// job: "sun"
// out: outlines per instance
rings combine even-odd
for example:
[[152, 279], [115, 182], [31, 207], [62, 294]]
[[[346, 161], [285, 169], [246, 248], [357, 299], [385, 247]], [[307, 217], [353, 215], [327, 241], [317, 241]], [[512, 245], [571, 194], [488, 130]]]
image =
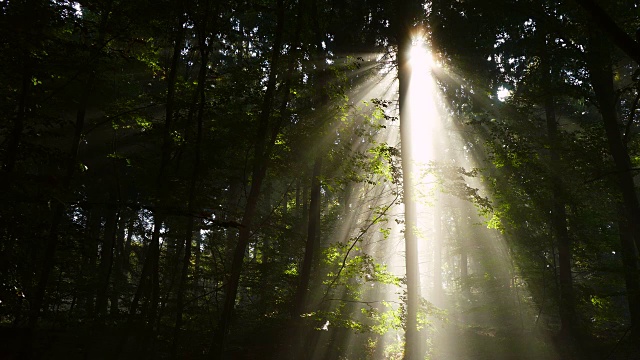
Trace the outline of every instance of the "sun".
[[422, 37], [416, 37], [412, 39], [412, 45], [410, 49], [409, 58], [409, 62], [412, 69], [419, 68], [426, 68], [431, 70], [436, 67], [441, 67], [435, 61], [430, 50], [426, 39]]
[[419, 68], [425, 66], [429, 66], [430, 68], [431, 63], [429, 53], [426, 46], [424, 40], [418, 39], [413, 42], [411, 47], [409, 59], [412, 69]]
[[410, 107], [409, 106], [412, 132], [412, 139], [414, 159], [417, 163], [427, 163], [433, 160], [433, 139], [434, 125], [437, 121], [438, 117], [436, 102], [435, 82], [432, 76], [432, 69], [434, 65], [433, 59], [424, 40], [418, 38], [413, 41], [409, 56], [409, 64], [411, 68], [411, 74], [408, 95]]

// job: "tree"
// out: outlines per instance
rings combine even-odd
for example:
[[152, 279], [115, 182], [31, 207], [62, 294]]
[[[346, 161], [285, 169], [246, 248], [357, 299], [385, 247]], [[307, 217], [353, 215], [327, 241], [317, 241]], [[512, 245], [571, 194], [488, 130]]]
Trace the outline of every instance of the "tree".
[[[2, 355], [17, 357], [139, 357], [301, 358], [329, 360], [340, 358], [460, 358], [529, 356], [535, 358], [623, 357], [637, 349], [640, 227], [635, 180], [640, 154], [638, 131], [639, 93], [637, 43], [630, 36], [639, 26], [632, 1], [387, 1], [274, 0], [270, 1], [48, 1], [0, 1], [0, 30], [15, 35], [0, 39], [0, 119], [0, 200], [0, 326]], [[411, 116], [409, 51], [418, 33], [434, 55], [432, 71], [442, 107], [437, 160], [416, 169], [410, 134], [419, 130]], [[432, 195], [421, 192], [424, 180], [435, 183]], [[432, 197], [444, 206], [433, 208], [419, 199]], [[432, 304], [447, 308], [447, 316]]]
[[401, 129], [403, 181], [403, 200], [405, 207], [405, 244], [407, 295], [407, 309], [405, 329], [405, 343], [404, 358], [408, 360], [419, 359], [422, 353], [418, 328], [417, 320], [420, 303], [420, 287], [417, 238], [417, 225], [416, 202], [414, 190], [415, 186], [415, 174], [412, 169], [414, 165], [412, 153], [411, 130], [410, 104], [408, 102], [408, 90], [411, 79], [411, 72], [408, 58], [412, 41], [412, 34], [411, 9], [407, 4], [400, 6], [398, 13], [398, 21], [403, 25], [399, 25], [398, 46], [399, 98]]

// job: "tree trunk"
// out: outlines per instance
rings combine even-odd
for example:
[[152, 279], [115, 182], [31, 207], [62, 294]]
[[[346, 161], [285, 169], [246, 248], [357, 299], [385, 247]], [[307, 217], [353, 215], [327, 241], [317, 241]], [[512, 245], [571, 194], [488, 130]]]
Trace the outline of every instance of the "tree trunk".
[[418, 255], [418, 243], [417, 212], [415, 192], [415, 173], [413, 169], [414, 158], [412, 152], [412, 130], [411, 107], [409, 95], [409, 88], [411, 77], [411, 68], [409, 62], [409, 55], [412, 44], [411, 33], [412, 28], [411, 19], [411, 7], [407, 1], [402, 1], [398, 6], [398, 30], [397, 34], [398, 44], [397, 60], [398, 64], [400, 122], [401, 148], [401, 159], [403, 186], [403, 201], [405, 210], [405, 229], [406, 283], [407, 288], [404, 360], [416, 360], [422, 357], [422, 349], [417, 320], [420, 306], [420, 277]]
[[293, 315], [295, 319], [300, 316], [305, 310], [307, 294], [310, 282], [312, 268], [314, 263], [314, 255], [317, 248], [317, 240], [319, 236], [321, 209], [320, 203], [321, 197], [321, 184], [320, 180], [322, 165], [322, 157], [317, 157], [314, 162], [312, 180], [309, 218], [307, 230], [308, 230], [304, 257], [300, 272], [300, 278], [296, 293]]
[[124, 244], [123, 261], [123, 268], [130, 277], [131, 275], [131, 265], [130, 261], [132, 245], [132, 240], [135, 223], [138, 215], [137, 213], [134, 213], [129, 220], [127, 228], [127, 232], [126, 239]]
[[20, 14], [22, 25], [12, 36], [23, 44], [20, 58], [21, 72], [21, 81], [15, 117], [7, 141], [7, 145], [2, 168], [6, 173], [11, 173], [15, 166], [18, 157], [20, 144], [22, 140], [25, 122], [29, 111], [31, 98], [30, 94], [32, 86], [33, 67], [38, 65], [32, 57], [30, 47], [35, 43], [43, 36], [41, 27], [35, 20], [37, 15], [42, 11], [42, 7], [50, 6], [44, 1], [30, 1], [28, 0], [23, 2], [20, 10]]
[[588, 54], [588, 61], [590, 76], [605, 128], [609, 148], [615, 164], [617, 180], [623, 199], [625, 215], [629, 223], [636, 247], [640, 249], [640, 205], [636, 194], [631, 162], [626, 146], [623, 141], [621, 133], [621, 125], [618, 121], [618, 115], [616, 109], [616, 95], [613, 83], [613, 78], [611, 50], [601, 35], [592, 31], [590, 35], [590, 50]]
[[442, 275], [442, 246], [444, 241], [442, 227], [442, 195], [438, 194], [436, 204], [434, 208], [434, 214], [433, 218], [434, 224], [434, 232], [433, 241], [434, 251], [433, 272], [434, 280], [432, 297], [439, 306], [443, 296]]
[[156, 210], [154, 212], [154, 226], [148, 254], [149, 258], [150, 268], [151, 293], [147, 319], [149, 324], [154, 328], [157, 317], [160, 286], [160, 271], [159, 267], [160, 253], [160, 230], [165, 220], [164, 208], [169, 195], [169, 183], [167, 173], [167, 168], [169, 164], [173, 146], [172, 134], [174, 119], [176, 100], [176, 87], [178, 68], [183, 47], [184, 37], [184, 18], [182, 1], [178, 0], [177, 5], [178, 22], [175, 29], [175, 36], [173, 42], [173, 52], [169, 72], [167, 79], [167, 92], [165, 106], [165, 122], [163, 132], [163, 140], [161, 152], [161, 160], [157, 180], [156, 180], [158, 191]]
[[[631, 170], [632, 166], [628, 151], [621, 134], [621, 125], [618, 121], [618, 116], [616, 108], [616, 95], [613, 83], [612, 61], [610, 48], [603, 36], [592, 29], [590, 33], [590, 48], [587, 56], [590, 76], [604, 124], [608, 145], [616, 167], [616, 177], [619, 189], [622, 195], [622, 228], [621, 239], [623, 247], [623, 257], [628, 259], [625, 262], [625, 278], [632, 291], [628, 293], [631, 311], [637, 311], [638, 294], [632, 290], [636, 285], [637, 272], [634, 271], [633, 265], [635, 261], [637, 267], [637, 256], [633, 262], [631, 257], [635, 250], [640, 249], [640, 204], [637, 197], [633, 174]], [[631, 315], [636, 337], [640, 331], [640, 317], [637, 313]]]
[[216, 355], [222, 356], [226, 339], [234, 309], [246, 250], [251, 236], [251, 229], [256, 213], [262, 186], [266, 173], [269, 157], [267, 140], [272, 109], [272, 105], [276, 87], [277, 69], [279, 65], [284, 29], [284, 15], [285, 9], [283, 0], [278, 0], [277, 9], [277, 25], [270, 64], [271, 66], [259, 119], [258, 128], [255, 139], [255, 147], [250, 189], [240, 227], [238, 239], [233, 255], [230, 274], [227, 281], [222, 313], [216, 330], [214, 334], [214, 345], [218, 347], [213, 349]]
[[86, 232], [84, 237], [83, 235], [82, 261], [80, 279], [80, 288], [78, 298], [78, 306], [83, 310], [88, 318], [93, 318], [95, 313], [95, 304], [94, 299], [97, 270], [98, 241], [102, 217], [98, 207], [93, 206], [87, 210]]
[[[469, 243], [468, 239], [463, 234], [459, 227], [458, 223], [457, 230], [459, 242], [460, 250], [460, 281], [462, 288], [463, 294], [470, 295], [470, 287], [468, 265], [468, 251], [467, 247]], [[470, 218], [468, 224], [472, 223]]]
[[638, 250], [633, 241], [633, 236], [624, 214], [622, 203], [619, 208], [620, 217], [619, 224], [621, 251], [624, 269], [625, 283], [627, 294], [627, 300], [629, 308], [631, 328], [631, 336], [635, 339], [640, 338], [640, 280], [638, 262]]
[[562, 183], [560, 176], [561, 171], [558, 144], [558, 132], [554, 101], [551, 88], [547, 87], [545, 91], [545, 109], [549, 146], [549, 158], [550, 178], [552, 194], [551, 225], [558, 249], [559, 282], [560, 288], [560, 305], [561, 333], [572, 338], [576, 337], [577, 325], [577, 319], [575, 307], [575, 300], [571, 268], [572, 252], [572, 243], [567, 228], [566, 214]]
[[[198, 106], [197, 115], [197, 127], [194, 160], [193, 167], [189, 184], [187, 211], [189, 215], [195, 214], [196, 209], [195, 203], [196, 195], [196, 186], [198, 185], [201, 163], [201, 147], [203, 134], [204, 108], [206, 103], [205, 94], [205, 87], [210, 46], [206, 42], [207, 32], [206, 19], [199, 40], [201, 61], [198, 77], [198, 85], [196, 89]], [[193, 235], [196, 219], [192, 216], [187, 217], [187, 224], [184, 236], [184, 251], [176, 302], [176, 316], [174, 328], [174, 336], [171, 351], [171, 359], [177, 359], [177, 353], [179, 342], [180, 329], [183, 321], [184, 305], [184, 297], [187, 285], [190, 261], [191, 261]], [[208, 1], [206, 3], [207, 8], [208, 10]]]
[[549, 147], [549, 156], [548, 161], [550, 174], [549, 179], [552, 196], [550, 213], [552, 233], [558, 250], [558, 258], [560, 295], [559, 308], [561, 323], [561, 334], [571, 341], [576, 339], [577, 333], [577, 319], [571, 267], [572, 255], [572, 243], [568, 232], [563, 188], [561, 176], [562, 172], [558, 134], [558, 124], [556, 116], [554, 95], [554, 83], [555, 75], [551, 63], [551, 55], [547, 51], [546, 37], [541, 39], [543, 52], [541, 65], [542, 71], [542, 90], [544, 94], [544, 104], [548, 143]]
[[301, 207], [302, 209], [301, 200], [301, 181], [299, 175], [296, 179], [295, 201], [295, 215], [297, 216], [301, 216]]
[[468, 248], [472, 242], [467, 237], [471, 230], [463, 232], [460, 223], [459, 218], [463, 219], [464, 223], [469, 224], [473, 224], [474, 222], [472, 218], [473, 216], [471, 205], [462, 201], [460, 211], [460, 217], [456, 216], [453, 217], [455, 231], [460, 259], [459, 267], [460, 275], [459, 280], [462, 293], [467, 296], [470, 294], [470, 284], [468, 276], [469, 275], [468, 266]]
[[611, 40], [615, 45], [623, 51], [638, 64], [640, 64], [640, 44], [628, 35], [624, 30], [620, 28], [601, 6], [594, 0], [575, 0], [587, 13], [591, 22], [595, 23]]
[[113, 263], [113, 256], [116, 233], [117, 229], [118, 217], [117, 209], [113, 206], [109, 206], [107, 213], [99, 267], [96, 297], [96, 313], [101, 322], [104, 321], [107, 312], [109, 281]]
[[[41, 269], [37, 285], [31, 303], [29, 315], [29, 329], [35, 328], [40, 315], [49, 278], [55, 264], [56, 251], [59, 239], [59, 228], [63, 220], [66, 208], [64, 203], [54, 198], [51, 224], [46, 239], [45, 247]], [[86, 113], [89, 106], [90, 97], [98, 73], [93, 69], [88, 71], [87, 79], [84, 84], [82, 94], [80, 95], [78, 109], [76, 113], [75, 129], [67, 162], [66, 171], [62, 183], [61, 188], [63, 192], [69, 191], [77, 167], [79, 149], [83, 134], [86, 117]], [[101, 50], [100, 46], [104, 43], [106, 29], [112, 3], [108, 2], [101, 16], [99, 28], [97, 43], [91, 50], [91, 54], [90, 58], [94, 59]]]
[[113, 317], [119, 315], [120, 297], [121, 289], [124, 287], [125, 279], [124, 273], [125, 269], [124, 264], [125, 250], [125, 228], [128, 221], [123, 212], [121, 212], [114, 247], [114, 269], [113, 284], [110, 296], [110, 315]]
[[11, 173], [13, 171], [19, 151], [19, 147], [23, 132], [27, 111], [31, 80], [31, 71], [30, 66], [31, 60], [29, 55], [29, 51], [26, 48], [23, 52], [22, 61], [22, 79], [17, 112], [10, 135], [8, 139], [8, 143], [3, 168], [7, 173]]
[[166, 219], [166, 205], [169, 195], [169, 180], [167, 174], [173, 147], [172, 131], [173, 127], [176, 101], [176, 85], [178, 68], [184, 41], [184, 13], [182, 1], [176, 0], [177, 23], [174, 32], [172, 55], [167, 78], [167, 94], [165, 98], [165, 121], [162, 133], [163, 137], [162, 141], [159, 168], [156, 180], [157, 189], [155, 207], [153, 214], [153, 231], [143, 266], [139, 284], [130, 307], [128, 325], [124, 334], [120, 350], [128, 338], [133, 325], [133, 321], [137, 314], [140, 300], [144, 297], [146, 302], [142, 310], [142, 316], [152, 335], [149, 344], [141, 344], [142, 346], [149, 345], [152, 352], [155, 345], [155, 337], [153, 333], [158, 323], [158, 310], [160, 294], [160, 231]]

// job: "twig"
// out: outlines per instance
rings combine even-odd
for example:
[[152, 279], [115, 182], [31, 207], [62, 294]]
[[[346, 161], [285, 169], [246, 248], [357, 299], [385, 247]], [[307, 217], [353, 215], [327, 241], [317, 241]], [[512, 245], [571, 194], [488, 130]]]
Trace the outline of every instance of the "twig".
[[345, 254], [343, 258], [341, 266], [338, 271], [336, 275], [332, 281], [327, 288], [325, 294], [320, 302], [321, 303], [325, 301], [329, 293], [329, 291], [335, 284], [339, 278], [343, 270], [345, 269], [347, 260], [351, 252], [355, 247], [356, 245], [368, 231], [382, 216], [386, 215], [387, 211], [394, 205], [400, 196], [400, 192], [398, 191], [394, 199], [385, 207], [383, 211], [379, 213], [377, 217], [372, 220], [365, 228], [361, 230], [359, 235], [353, 239], [351, 245]]
[[611, 359], [617, 349], [622, 341], [626, 337], [629, 332], [633, 327], [634, 326], [630, 326], [625, 332], [622, 336], [616, 343], [614, 347], [613, 347], [611, 351], [605, 359], [606, 360], [607, 360]]

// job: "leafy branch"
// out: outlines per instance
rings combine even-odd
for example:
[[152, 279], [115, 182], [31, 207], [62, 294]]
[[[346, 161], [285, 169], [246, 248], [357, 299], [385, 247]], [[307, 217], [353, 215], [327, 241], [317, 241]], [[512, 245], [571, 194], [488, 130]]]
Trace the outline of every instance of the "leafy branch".
[[347, 261], [351, 253], [356, 246], [358, 242], [360, 242], [365, 234], [368, 232], [371, 227], [379, 222], [387, 213], [390, 208], [395, 204], [396, 204], [400, 196], [400, 191], [396, 191], [395, 198], [386, 206], [378, 214], [366, 227], [360, 229], [360, 233], [355, 237], [350, 240], [352, 240], [350, 246], [344, 255], [342, 260], [341, 265], [337, 273], [331, 282], [328, 286], [323, 297], [320, 302], [321, 303], [326, 301], [330, 291], [335, 285], [347, 265]]

